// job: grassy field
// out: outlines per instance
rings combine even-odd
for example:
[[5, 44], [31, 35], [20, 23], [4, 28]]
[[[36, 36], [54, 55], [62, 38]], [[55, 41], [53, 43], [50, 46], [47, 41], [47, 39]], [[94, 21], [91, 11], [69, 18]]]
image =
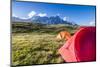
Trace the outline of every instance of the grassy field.
[[[18, 31], [17, 27], [15, 27], [17, 26], [13, 27], [13, 31], [14, 31], [12, 34], [12, 64], [13, 66], [22, 65], [27, 65], [42, 64], [46, 64], [59, 63], [63, 63], [64, 61], [61, 57], [59, 53], [58, 54], [58, 49], [66, 42], [64, 41], [58, 41], [57, 42], [56, 37], [59, 31], [67, 29], [69, 32], [73, 34], [75, 30], [75, 28], [70, 27], [66, 26], [64, 27], [63, 25], [59, 25], [55, 26], [56, 25], [50, 25], [52, 26], [47, 26], [45, 29], [44, 27], [42, 28], [36, 29], [36, 27], [32, 28], [34, 27], [31, 28], [31, 32], [27, 31], [29, 32], [19, 32], [24, 30], [22, 30]], [[21, 28], [24, 29], [26, 30], [25, 27], [23, 28], [22, 28], [23, 26], [21, 27], [20, 26], [20, 30]], [[20, 23], [19, 25], [21, 26]], [[27, 27], [29, 26], [25, 26]]]

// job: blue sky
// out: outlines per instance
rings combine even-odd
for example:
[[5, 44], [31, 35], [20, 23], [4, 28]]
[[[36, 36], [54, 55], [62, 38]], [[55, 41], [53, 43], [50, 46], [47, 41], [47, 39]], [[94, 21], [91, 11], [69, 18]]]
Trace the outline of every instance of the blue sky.
[[94, 25], [95, 21], [95, 6], [88, 6], [74, 5], [56, 4], [43, 3], [29, 2], [19, 2], [13, 1], [12, 4], [12, 15], [20, 18], [26, 19], [36, 15], [41, 16], [49, 16], [47, 17], [52, 16], [54, 16], [59, 15], [62, 19], [74, 22], [80, 25]]

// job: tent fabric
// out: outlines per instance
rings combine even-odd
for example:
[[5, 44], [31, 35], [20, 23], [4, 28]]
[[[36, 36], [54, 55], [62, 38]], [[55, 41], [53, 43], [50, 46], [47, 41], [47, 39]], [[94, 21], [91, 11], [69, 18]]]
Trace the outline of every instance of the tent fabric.
[[66, 61], [64, 62], [73, 62], [88, 61], [95, 61], [96, 59], [96, 28], [94, 27], [82, 27], [67, 41], [59, 50], [59, 52], [64, 60]]

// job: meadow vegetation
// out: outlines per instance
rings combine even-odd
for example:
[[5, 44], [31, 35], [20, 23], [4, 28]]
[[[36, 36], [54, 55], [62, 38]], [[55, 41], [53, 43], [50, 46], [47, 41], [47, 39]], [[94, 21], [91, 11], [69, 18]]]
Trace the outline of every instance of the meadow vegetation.
[[64, 63], [64, 60], [63, 60], [58, 52], [58, 50], [65, 42], [64, 40], [58, 41], [56, 39], [57, 34], [61, 31], [65, 30], [70, 32], [73, 35], [76, 30], [77, 26], [65, 25], [61, 24], [55, 25], [48, 25], [36, 23], [32, 24], [34, 23], [29, 23], [17, 22], [13, 22], [12, 25], [12, 66], [24, 65], [28, 65], [43, 64], [61, 63]]

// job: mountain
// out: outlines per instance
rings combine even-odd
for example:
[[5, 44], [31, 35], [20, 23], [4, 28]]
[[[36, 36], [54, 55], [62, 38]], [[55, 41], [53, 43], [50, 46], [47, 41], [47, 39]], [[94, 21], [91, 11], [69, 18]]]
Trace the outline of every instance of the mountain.
[[18, 17], [12, 17], [12, 21], [15, 22], [30, 22], [30, 19], [22, 19]]
[[23, 20], [17, 17], [12, 17], [12, 21], [14, 22], [14, 21], [18, 22], [23, 21]]
[[38, 16], [34, 16], [34, 17], [27, 19], [23, 19], [16, 17], [12, 17], [12, 21], [15, 22], [27, 22], [36, 23], [49, 24], [64, 24], [75, 25], [75, 23], [67, 21], [65, 21], [61, 18], [58, 16], [54, 16], [48, 17], [46, 16], [42, 17]]

